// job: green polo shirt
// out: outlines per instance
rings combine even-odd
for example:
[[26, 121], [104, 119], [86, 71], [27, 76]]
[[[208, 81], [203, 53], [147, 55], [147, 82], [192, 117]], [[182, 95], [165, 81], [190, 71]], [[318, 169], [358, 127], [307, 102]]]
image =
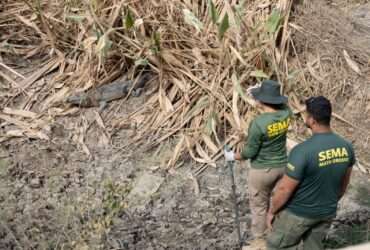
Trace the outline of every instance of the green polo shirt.
[[251, 123], [248, 130], [248, 136], [244, 147], [241, 153], [241, 157], [244, 159], [250, 159], [252, 168], [260, 169], [285, 167], [287, 163], [287, 158], [286, 141], [288, 128], [290, 124], [292, 113], [290, 109], [284, 105], [283, 109], [269, 113], [264, 113], [256, 117]]
[[310, 218], [321, 218], [335, 215], [341, 189], [342, 181], [348, 168], [353, 166], [355, 162], [355, 155], [351, 144], [341, 137], [334, 133], [324, 133], [316, 134], [306, 141], [298, 145], [291, 151], [286, 169], [286, 174], [290, 177], [300, 182], [293, 196], [287, 204], [286, 208], [291, 212], [299, 216]]

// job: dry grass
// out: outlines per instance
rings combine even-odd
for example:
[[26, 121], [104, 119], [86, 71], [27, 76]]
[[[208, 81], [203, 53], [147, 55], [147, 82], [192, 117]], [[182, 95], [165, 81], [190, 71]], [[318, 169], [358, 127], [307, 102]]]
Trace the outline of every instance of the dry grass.
[[335, 117], [339, 118], [339, 122], [335, 124], [335, 128], [348, 139], [354, 142], [357, 154], [359, 155], [364, 166], [370, 167], [370, 159], [367, 155], [370, 134], [367, 128], [370, 126], [370, 66], [370, 34], [365, 24], [370, 25], [364, 18], [359, 18], [359, 14], [354, 15], [353, 13], [367, 13], [370, 5], [346, 5], [346, 12], [319, 1], [307, 1], [305, 5], [299, 8], [291, 21], [291, 25], [297, 25], [292, 38], [297, 49], [297, 56], [290, 59], [290, 67], [295, 68], [301, 65], [308, 84], [296, 84], [295, 87], [300, 89], [300, 97], [305, 96], [322, 94], [329, 97], [333, 102], [336, 112]]
[[[310, 88], [314, 94], [324, 94], [335, 100], [336, 97], [341, 96], [348, 97], [353, 94], [354, 89], [350, 85], [370, 80], [369, 75], [370, 40], [369, 36], [360, 29], [352, 19], [343, 12], [332, 8], [322, 3], [318, 5], [315, 1], [308, 2], [302, 7], [298, 9], [293, 22], [304, 29], [298, 29], [293, 38], [298, 49], [299, 58], [305, 66], [307, 64], [306, 75], [308, 81], [317, 84], [310, 84]], [[346, 53], [349, 57], [346, 61]]]
[[[8, 65], [20, 64], [14, 58], [41, 59], [44, 63], [40, 70], [21, 80], [11, 69], [6, 69], [1, 76], [8, 79], [9, 85], [3, 87], [8, 91], [2, 105], [15, 107], [22, 110], [37, 112], [36, 125], [29, 130], [22, 121], [30, 122], [32, 118], [22, 117], [15, 121], [6, 116], [6, 124], [13, 124], [17, 127], [7, 136], [24, 135], [47, 139], [43, 132], [46, 128], [45, 117], [64, 115], [73, 112], [61, 102], [70, 94], [110, 82], [124, 74], [133, 79], [144, 71], [151, 71], [157, 74], [157, 85], [153, 87], [149, 101], [127, 117], [117, 117], [117, 112], [124, 100], [110, 109], [104, 116], [105, 124], [115, 130], [135, 125], [137, 132], [126, 144], [150, 149], [169, 139], [175, 139], [174, 151], [166, 166], [169, 168], [181, 163], [181, 157], [186, 151], [198, 163], [214, 166], [225, 143], [240, 147], [248, 125], [255, 112], [244, 93], [245, 88], [262, 80], [266, 77], [278, 79], [283, 84], [285, 93], [291, 95], [291, 106], [296, 109], [300, 108], [299, 101], [307, 96], [317, 93], [317, 89], [325, 89], [333, 98], [347, 90], [345, 84], [336, 87], [336, 78], [356, 68], [362, 72], [366, 58], [359, 49], [349, 48], [345, 40], [337, 45], [334, 55], [328, 49], [329, 59], [323, 55], [311, 59], [312, 49], [305, 39], [309, 36], [323, 38], [323, 34], [313, 26], [313, 21], [302, 19], [290, 19], [292, 0], [258, 1], [228, 1], [214, 0], [214, 10], [207, 0], [192, 1], [188, 0], [160, 1], [149, 0], [127, 1], [112, 0], [102, 1], [78, 1], [8, 0], [0, 6], [0, 26], [3, 31], [1, 53]], [[58, 69], [47, 84], [35, 86], [35, 82], [42, 76]], [[219, 23], [214, 23], [211, 13], [217, 13]], [[16, 103], [16, 96], [24, 96], [22, 103]], [[340, 30], [330, 35], [336, 39]], [[343, 55], [343, 51], [348, 51], [347, 60]], [[230, 29], [227, 25], [225, 15], [229, 19]], [[334, 18], [323, 22], [335, 22]]]

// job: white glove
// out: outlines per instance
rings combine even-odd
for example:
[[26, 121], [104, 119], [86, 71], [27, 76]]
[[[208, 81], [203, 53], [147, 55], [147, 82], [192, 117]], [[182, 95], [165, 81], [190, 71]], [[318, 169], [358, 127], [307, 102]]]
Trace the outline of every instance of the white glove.
[[224, 150], [224, 155], [226, 163], [227, 162], [235, 161], [235, 155], [233, 151], [231, 149], [230, 151]]

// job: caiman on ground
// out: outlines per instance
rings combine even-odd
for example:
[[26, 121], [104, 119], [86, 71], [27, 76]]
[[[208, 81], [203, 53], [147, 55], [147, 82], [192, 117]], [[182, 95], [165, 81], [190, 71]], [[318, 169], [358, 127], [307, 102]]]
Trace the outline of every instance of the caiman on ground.
[[[86, 92], [81, 93], [68, 97], [66, 101], [68, 103], [82, 107], [100, 107], [101, 110], [106, 106], [108, 102], [126, 97], [135, 82], [134, 80], [129, 80], [121, 78], [111, 83], [102, 86], [97, 88], [91, 89]], [[146, 83], [150, 80], [151, 76], [149, 73], [146, 73], [141, 76], [136, 83], [131, 93], [132, 96], [139, 96], [144, 88]]]

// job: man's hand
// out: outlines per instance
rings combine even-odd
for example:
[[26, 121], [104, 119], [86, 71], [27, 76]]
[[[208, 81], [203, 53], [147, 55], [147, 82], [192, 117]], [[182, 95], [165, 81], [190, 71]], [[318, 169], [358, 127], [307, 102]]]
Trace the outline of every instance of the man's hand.
[[225, 161], [228, 162], [235, 161], [235, 153], [231, 150], [229, 150], [229, 151], [225, 149], [224, 152]]
[[275, 215], [273, 214], [269, 211], [267, 215], [266, 221], [267, 227], [269, 230], [272, 230], [273, 226], [272, 226], [274, 219]]

